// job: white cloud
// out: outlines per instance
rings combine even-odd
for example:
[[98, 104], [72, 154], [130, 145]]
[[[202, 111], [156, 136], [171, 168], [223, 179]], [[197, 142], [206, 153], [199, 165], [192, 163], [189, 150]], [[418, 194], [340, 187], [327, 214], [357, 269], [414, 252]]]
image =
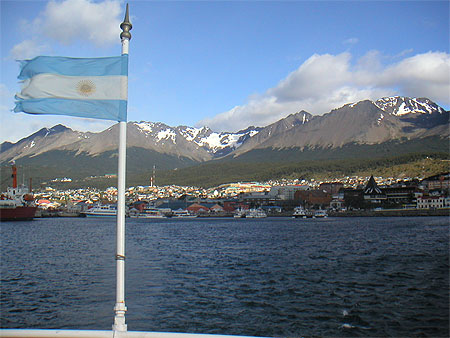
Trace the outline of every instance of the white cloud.
[[30, 48], [29, 54], [37, 55], [44, 48], [44, 44], [40, 44], [36, 41], [42, 41], [46, 38], [50, 38], [66, 45], [78, 40], [88, 41], [100, 48], [117, 43], [120, 35], [120, 30], [121, 16], [123, 13], [120, 0], [107, 0], [100, 2], [95, 2], [91, 0], [67, 0], [59, 2], [53, 1], [49, 1], [44, 11], [38, 14], [38, 16], [31, 22], [24, 20], [20, 23], [23, 32], [28, 32], [32, 38], [24, 41], [13, 47], [11, 54], [13, 55]]
[[431, 52], [423, 54], [419, 54], [405, 59], [395, 64], [388, 66], [379, 77], [379, 81], [380, 85], [389, 86], [396, 86], [400, 87], [402, 92], [407, 93], [408, 96], [420, 96], [441, 101], [446, 104], [450, 104], [450, 54], [435, 52]]
[[120, 16], [122, 12], [119, 1], [114, 1], [108, 0], [101, 2], [96, 2], [89, 0], [66, 0], [61, 2], [51, 1], [48, 4], [44, 12], [40, 18], [44, 32], [50, 37], [64, 44], [68, 44], [77, 39], [86, 39], [98, 46], [104, 46], [110, 44], [117, 43], [120, 32]]
[[10, 56], [14, 59], [19, 60], [26, 59], [30, 59], [38, 55], [43, 54], [41, 53], [47, 49], [46, 45], [41, 45], [36, 41], [32, 39], [28, 39], [30, 40], [25, 40], [18, 44], [14, 46], [10, 52]]
[[250, 97], [245, 105], [235, 107], [212, 118], [208, 118], [201, 121], [197, 125], [206, 125], [217, 131], [234, 131], [252, 125], [264, 126], [280, 119], [291, 113], [306, 110], [313, 114], [322, 114], [347, 103], [368, 99], [375, 100], [383, 96], [398, 95], [417, 97], [426, 97], [445, 105], [450, 105], [450, 54], [439, 52], [430, 52], [409, 57], [388, 65], [382, 65], [381, 60], [382, 56], [376, 51], [370, 51], [352, 66], [350, 53], [344, 53], [337, 55], [313, 55], [274, 87], [267, 90], [264, 94]]
[[276, 97], [277, 102], [287, 102], [298, 101], [299, 98], [306, 98], [313, 99], [321, 97], [324, 91], [327, 91], [344, 86], [351, 80], [351, 74], [349, 69], [351, 56], [349, 53], [343, 53], [336, 56], [327, 54], [323, 55], [313, 55], [307, 60], [296, 70], [291, 73], [274, 88], [268, 90], [267, 95]]

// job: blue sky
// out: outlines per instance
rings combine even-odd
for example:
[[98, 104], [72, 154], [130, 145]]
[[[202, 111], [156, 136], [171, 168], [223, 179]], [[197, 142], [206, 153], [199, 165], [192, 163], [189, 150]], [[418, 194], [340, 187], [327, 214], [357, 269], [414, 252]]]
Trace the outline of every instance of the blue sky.
[[[306, 110], [313, 114], [323, 114], [346, 103], [395, 95], [429, 98], [448, 110], [450, 105], [449, 1], [160, 1], [133, 1], [129, 2], [133, 27], [130, 51], [128, 121], [162, 122], [170, 125], [209, 126], [216, 131], [236, 131], [251, 125], [264, 126], [297, 111]], [[69, 117], [17, 114], [10, 111], [14, 106], [14, 93], [19, 91], [17, 59], [31, 58], [38, 55], [56, 55], [78, 57], [89, 57], [119, 55], [121, 51], [119, 23], [123, 20], [125, 1], [60, 0], [50, 1], [1, 1], [1, 129], [0, 142], [7, 140], [15, 142], [43, 127], [50, 127], [59, 123], [80, 131], [101, 131], [114, 122]]]

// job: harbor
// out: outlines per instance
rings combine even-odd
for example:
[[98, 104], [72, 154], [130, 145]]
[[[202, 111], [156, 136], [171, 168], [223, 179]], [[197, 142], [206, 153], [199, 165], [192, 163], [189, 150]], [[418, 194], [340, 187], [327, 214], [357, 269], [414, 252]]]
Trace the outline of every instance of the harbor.
[[[4, 118], [0, 156], [1, 285], [0, 337], [133, 338], [318, 337], [450, 337], [449, 222], [450, 213], [449, 122], [450, 55], [448, 51], [448, 2], [270, 2], [134, 2], [131, 16], [128, 3], [117, 0], [2, 1], [2, 19], [8, 30], [2, 33], [2, 112]], [[132, 20], [136, 22], [136, 45], [130, 47]], [[422, 25], [410, 25], [410, 19], [419, 17]], [[374, 14], [383, 13], [383, 24]]]

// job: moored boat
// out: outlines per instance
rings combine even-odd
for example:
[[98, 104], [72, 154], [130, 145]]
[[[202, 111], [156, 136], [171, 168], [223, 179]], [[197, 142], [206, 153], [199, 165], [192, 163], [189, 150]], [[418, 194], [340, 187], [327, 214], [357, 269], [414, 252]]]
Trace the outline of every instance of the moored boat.
[[297, 207], [294, 209], [293, 218], [305, 218], [307, 217], [305, 209], [301, 207]]
[[114, 205], [96, 205], [81, 213], [84, 215], [88, 217], [116, 217], [117, 215], [117, 207]]
[[190, 214], [188, 210], [184, 209], [176, 209], [178, 210], [173, 210], [172, 215], [172, 217], [177, 218], [195, 218], [199, 216], [191, 214]]
[[0, 200], [0, 221], [28, 221], [34, 219], [37, 207], [29, 206], [20, 206], [2, 203], [4, 202]]
[[234, 214], [234, 218], [246, 218], [247, 215], [246, 210], [240, 209], [238, 209]]
[[259, 208], [257, 209], [250, 209], [247, 215], [248, 218], [263, 218], [267, 217], [267, 215], [263, 209]]
[[1, 194], [0, 205], [0, 221], [28, 221], [34, 219], [37, 208], [34, 203], [33, 195], [30, 192], [29, 188], [23, 185], [19, 186], [17, 184], [17, 169], [14, 163], [12, 169], [13, 186], [8, 188], [6, 194]]
[[327, 212], [324, 210], [316, 210], [314, 213], [314, 217], [317, 218], [327, 218], [328, 216]]
[[130, 217], [133, 218], [167, 218], [167, 216], [158, 209], [156, 208], [152, 208], [146, 207], [148, 208], [143, 208], [142, 210], [134, 209], [130, 210]]

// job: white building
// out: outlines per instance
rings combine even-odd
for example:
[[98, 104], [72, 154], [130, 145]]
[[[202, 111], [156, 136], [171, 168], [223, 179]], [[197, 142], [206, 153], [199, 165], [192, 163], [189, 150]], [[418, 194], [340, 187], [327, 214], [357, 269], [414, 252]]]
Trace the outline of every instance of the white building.
[[306, 185], [287, 185], [285, 186], [273, 186], [270, 190], [269, 194], [272, 198], [274, 197], [281, 200], [293, 200], [294, 198], [295, 192], [299, 190], [305, 191], [310, 189], [310, 187]]
[[450, 197], [436, 196], [422, 196], [417, 198], [417, 208], [420, 209], [441, 208], [446, 208], [450, 207]]

